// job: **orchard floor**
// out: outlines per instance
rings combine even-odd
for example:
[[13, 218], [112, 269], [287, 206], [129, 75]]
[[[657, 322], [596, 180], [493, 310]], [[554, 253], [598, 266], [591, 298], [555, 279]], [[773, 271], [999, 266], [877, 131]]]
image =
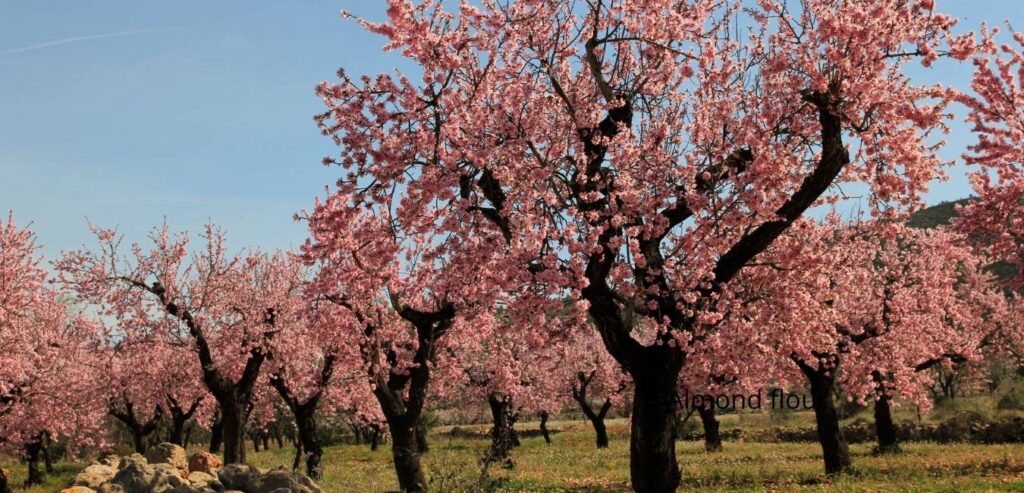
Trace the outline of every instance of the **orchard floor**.
[[[1024, 445], [944, 445], [921, 443], [905, 444], [903, 455], [874, 457], [868, 445], [852, 446], [856, 472], [833, 480], [825, 479], [817, 445], [806, 443], [760, 443], [726, 442], [724, 453], [704, 453], [701, 442], [679, 442], [678, 449], [685, 491], [984, 491], [1024, 491]], [[602, 451], [594, 448], [590, 431], [583, 422], [554, 422], [551, 428], [561, 431], [553, 436], [554, 443], [548, 447], [540, 437], [529, 437], [514, 451], [515, 469], [510, 471], [497, 466], [490, 468], [490, 476], [501, 492], [628, 492], [628, 441], [624, 422], [610, 422], [611, 447]], [[339, 493], [371, 493], [397, 490], [387, 445], [373, 453], [365, 446], [344, 445], [326, 449], [324, 491]], [[489, 443], [484, 439], [448, 438], [442, 433], [432, 434], [432, 450], [425, 456], [425, 466], [432, 483], [431, 492], [479, 491], [480, 468], [478, 460]], [[14, 491], [35, 493], [52, 492], [67, 484], [84, 465], [61, 463], [45, 487]], [[249, 461], [264, 468], [291, 463], [294, 450], [287, 448], [251, 453]], [[9, 464], [16, 485], [24, 479], [24, 465]], [[531, 429], [531, 423], [522, 423], [521, 429]]]

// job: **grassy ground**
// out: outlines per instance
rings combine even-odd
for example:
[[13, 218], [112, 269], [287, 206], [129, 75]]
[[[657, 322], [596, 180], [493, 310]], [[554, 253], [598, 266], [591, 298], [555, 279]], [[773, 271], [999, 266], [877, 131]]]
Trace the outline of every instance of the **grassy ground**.
[[[1024, 491], [1024, 447], [1017, 445], [943, 445], [919, 443], [905, 444], [903, 455], [875, 458], [867, 445], [852, 446], [856, 472], [830, 481], [823, 476], [818, 445], [798, 443], [776, 444], [726, 442], [724, 453], [706, 454], [700, 442], [682, 442], [677, 445], [685, 490], [717, 491]], [[490, 477], [499, 492], [628, 492], [628, 443], [625, 422], [610, 422], [611, 448], [596, 451], [589, 428], [583, 422], [555, 422], [550, 426], [559, 432], [553, 436], [554, 444], [548, 447], [539, 436], [527, 438], [514, 452], [516, 469], [490, 468]], [[366, 446], [346, 446], [328, 447], [324, 461], [326, 469], [325, 491], [341, 493], [363, 493], [393, 491], [397, 488], [387, 446], [373, 453]], [[425, 458], [425, 466], [435, 492], [481, 491], [479, 459], [488, 444], [485, 439], [448, 439], [440, 432], [432, 436], [432, 449]], [[294, 450], [287, 448], [252, 453], [249, 461], [264, 468], [291, 463]], [[45, 487], [19, 491], [37, 493], [57, 491], [84, 465], [57, 464], [57, 474], [50, 476]], [[24, 465], [11, 464], [14, 484], [24, 480]], [[532, 423], [521, 423], [522, 430], [531, 429]]]

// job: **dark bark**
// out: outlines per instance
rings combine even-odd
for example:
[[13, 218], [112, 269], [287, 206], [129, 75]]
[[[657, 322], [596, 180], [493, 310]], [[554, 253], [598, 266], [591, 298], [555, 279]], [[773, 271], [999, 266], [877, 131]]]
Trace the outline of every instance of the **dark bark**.
[[48, 474], [53, 474], [54, 472], [53, 464], [51, 456], [52, 440], [49, 433], [44, 433], [42, 439], [42, 455], [45, 467], [45, 472]]
[[309, 477], [318, 482], [323, 480], [322, 458], [323, 450], [320, 440], [315, 419], [316, 404], [305, 408], [296, 413], [296, 418], [298, 430], [303, 447], [303, 451], [306, 457], [306, 473]]
[[260, 434], [257, 432], [252, 432], [254, 433], [250, 433], [250, 437], [253, 443], [253, 448], [255, 452], [259, 452], [260, 450]]
[[[374, 395], [380, 406], [391, 435], [393, 461], [401, 492], [409, 493], [425, 493], [427, 484], [421, 463], [416, 429], [421, 421], [431, 378], [431, 363], [434, 358], [434, 345], [451, 327], [455, 314], [454, 306], [445, 304], [435, 312], [424, 312], [396, 303], [395, 308], [399, 315], [415, 329], [418, 345], [412, 359], [413, 365], [404, 371], [389, 372], [386, 376], [378, 373], [370, 374], [370, 378], [375, 380]], [[363, 347], [364, 357], [369, 362], [379, 357], [377, 348]], [[397, 363], [398, 356], [393, 349], [386, 349], [383, 356], [392, 364]], [[368, 323], [364, 330], [368, 336], [373, 335], [375, 327]]]
[[485, 460], [487, 464], [499, 463], [508, 468], [514, 467], [514, 463], [511, 458], [511, 450], [514, 444], [512, 416], [510, 399], [506, 396], [492, 393], [488, 397], [488, 404], [492, 415], [491, 446]]
[[883, 394], [876, 399], [874, 412], [877, 441], [877, 448], [876, 452], [881, 454], [894, 453], [900, 453], [900, 448], [896, 428], [892, 418], [890, 401], [891, 397]]
[[397, 417], [388, 420], [388, 424], [392, 439], [392, 450], [394, 463], [400, 488], [403, 493], [425, 493], [427, 482], [421, 464], [415, 429], [416, 423], [405, 416]]
[[835, 407], [832, 391], [834, 380], [835, 366], [829, 369], [818, 367], [812, 367], [801, 361], [797, 362], [810, 383], [813, 409], [815, 413], [817, 433], [822, 450], [826, 474], [832, 475], [847, 472], [851, 469], [851, 459], [847, 444], [841, 430], [839, 415]]
[[7, 478], [5, 471], [0, 467], [0, 493], [12, 493], [9, 482], [9, 478]]
[[191, 443], [192, 435], [194, 431], [195, 427], [194, 423], [187, 426], [184, 434], [183, 441], [183, 447], [187, 449], [190, 447]]
[[278, 421], [274, 423], [273, 433], [273, 437], [277, 444], [279, 449], [284, 448], [284, 443], [283, 434], [281, 430], [282, 422]]
[[303, 451], [303, 446], [300, 438], [299, 438], [297, 434], [293, 441], [295, 448], [295, 458], [294, 456], [292, 471], [298, 471], [301, 463], [304, 452]]
[[[682, 364], [682, 357], [676, 348], [661, 346], [663, 356], [649, 358], [646, 365], [640, 364], [632, 369], [635, 387], [631, 421], [630, 468], [633, 489], [639, 493], [671, 493], [676, 491], [681, 479], [675, 451], [675, 425], [677, 405], [677, 383]], [[678, 358], [670, 358], [668, 351], [677, 354]]]
[[223, 441], [223, 452], [225, 464], [240, 463], [245, 463], [246, 454], [245, 439], [246, 417], [247, 411], [236, 394], [232, 392], [222, 395], [223, 400], [219, 400], [221, 411], [221, 425]]
[[716, 417], [713, 406], [704, 407], [699, 405], [698, 410], [703, 426], [705, 442], [705, 450], [708, 452], [720, 452], [723, 448], [719, 429], [720, 425]]
[[[303, 401], [294, 394], [285, 380], [280, 374], [273, 375], [270, 380], [272, 385], [291, 411], [295, 420], [297, 431], [297, 441], [302, 444], [303, 451], [306, 456], [306, 471], [308, 476], [318, 482], [323, 480], [323, 472], [321, 464], [323, 451], [316, 422], [316, 411], [322, 396], [330, 382], [333, 373], [336, 356], [330, 355], [325, 358], [319, 375], [316, 392]], [[265, 448], [269, 434], [265, 433], [264, 438]]]
[[197, 411], [202, 399], [196, 399], [186, 408], [179, 404], [174, 397], [168, 395], [167, 402], [171, 417], [170, 429], [168, 438], [168, 442], [177, 445], [184, 446], [186, 441], [185, 438], [185, 430], [187, 424]]
[[418, 444], [420, 455], [429, 452], [428, 432], [426, 424], [422, 418], [417, 425], [416, 430], [417, 446]]
[[119, 409], [111, 405], [109, 413], [123, 423], [131, 435], [134, 449], [138, 453], [145, 453], [146, 449], [146, 437], [153, 433], [156, 429], [162, 416], [162, 408], [158, 406], [155, 410], [151, 419], [145, 422], [141, 422], [135, 411], [134, 404], [124, 395], [122, 399], [124, 405], [124, 409]]
[[382, 438], [383, 431], [380, 425], [375, 424], [371, 425], [372, 433], [370, 439], [370, 446], [372, 452], [378, 450]]
[[[268, 356], [260, 343], [252, 346], [240, 376], [237, 381], [231, 379], [220, 371], [202, 326], [188, 308], [169, 298], [164, 286], [157, 282], [152, 284], [134, 280], [126, 279], [128, 283], [154, 295], [163, 306], [167, 314], [178, 319], [185, 325], [194, 344], [194, 349], [201, 367], [204, 384], [219, 404], [222, 430], [224, 463], [246, 463], [245, 427], [255, 385], [262, 366]], [[263, 340], [271, 339], [275, 330], [276, 316], [274, 308], [267, 307], [263, 312], [262, 325], [267, 329], [261, 336]], [[211, 451], [215, 448], [211, 440]]]
[[551, 440], [550, 433], [547, 424], [549, 417], [549, 413], [546, 411], [542, 411], [540, 414], [540, 425], [539, 427], [543, 437], [547, 445], [551, 445], [552, 441]]
[[610, 399], [606, 399], [597, 412], [594, 411], [588, 399], [588, 389], [596, 373], [592, 371], [588, 374], [581, 372], [577, 373], [577, 379], [573, 386], [572, 393], [574, 398], [580, 406], [582, 411], [591, 423], [595, 431], [596, 441], [597, 448], [606, 448], [610, 445], [605, 424], [605, 419], [611, 407], [611, 403]]
[[210, 439], [209, 452], [214, 454], [218, 454], [221, 452], [223, 445], [223, 431], [224, 429], [222, 419], [219, 411], [211, 426], [211, 435]]
[[27, 477], [25, 483], [25, 487], [43, 484], [43, 471], [39, 468], [43, 445], [41, 436], [25, 444], [25, 451], [27, 463]]

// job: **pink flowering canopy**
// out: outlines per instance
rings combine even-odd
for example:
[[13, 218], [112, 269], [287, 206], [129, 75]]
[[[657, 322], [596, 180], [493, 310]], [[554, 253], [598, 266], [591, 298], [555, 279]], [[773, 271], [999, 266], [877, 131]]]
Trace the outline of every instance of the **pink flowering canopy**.
[[[925, 390], [931, 383], [931, 372], [922, 371], [945, 360], [968, 361], [980, 359], [986, 347], [1001, 339], [1007, 309], [1005, 296], [995, 287], [992, 276], [985, 271], [986, 259], [973, 253], [963, 236], [944, 229], [928, 230], [913, 229], [899, 223], [871, 222], [845, 225], [833, 217], [821, 225], [806, 221], [799, 223], [764, 256], [763, 264], [744, 271], [745, 292], [729, 303], [733, 308], [718, 334], [724, 346], [716, 349], [727, 354], [745, 353], [763, 379], [761, 385], [804, 386], [797, 366], [804, 364], [835, 374], [836, 382], [848, 397], [862, 402], [881, 394], [900, 397], [928, 410], [931, 405]], [[742, 376], [744, 366], [732, 367]]]
[[1017, 268], [1016, 277], [1010, 281], [1016, 287], [1024, 286], [1024, 214], [1019, 213], [1024, 207], [1024, 74], [1024, 33], [1012, 32], [1012, 42], [1000, 45], [998, 28], [984, 30], [978, 53], [974, 59], [975, 73], [972, 83], [973, 94], [965, 95], [962, 100], [970, 110], [968, 121], [973, 124], [978, 140], [964, 157], [968, 163], [980, 165], [981, 169], [972, 176], [972, 182], [980, 199], [970, 204], [962, 212], [963, 216], [959, 223], [966, 231], [978, 237], [995, 258], [1009, 262]]
[[423, 75], [389, 74], [322, 83], [318, 91], [328, 110], [318, 117], [324, 133], [336, 139], [341, 154], [324, 160], [348, 169], [338, 186], [355, 203], [391, 208], [390, 223], [440, 238], [450, 234], [489, 248], [503, 237], [509, 250], [507, 275], [563, 289], [583, 290], [603, 276], [613, 299], [627, 300], [638, 313], [656, 314], [655, 324], [674, 325], [697, 315], [697, 300], [713, 293], [818, 197], [831, 201], [830, 183], [867, 182], [877, 203], [916, 204], [928, 181], [943, 175], [933, 136], [944, 131], [949, 92], [940, 87], [918, 85], [903, 74], [903, 67], [916, 59], [927, 65], [943, 54], [966, 59], [973, 45], [970, 39], [949, 36], [954, 20], [933, 10], [931, 1], [808, 2], [762, 1], [752, 5], [718, 1], [670, 2], [601, 2], [588, 7], [556, 1], [489, 2], [448, 11], [438, 2], [389, 1], [387, 23], [359, 22], [390, 40], [387, 46], [416, 63]]
[[101, 395], [102, 383], [98, 377], [103, 371], [101, 358], [96, 357], [103, 333], [100, 326], [81, 315], [73, 314], [62, 300], [64, 294], [45, 285], [46, 273], [37, 254], [32, 232], [16, 227], [12, 213], [6, 221], [0, 220], [0, 447], [18, 452], [23, 445], [39, 440], [41, 435], [48, 434], [53, 438], [66, 437], [72, 447], [103, 445], [102, 426], [106, 408], [94, 402], [95, 396]]

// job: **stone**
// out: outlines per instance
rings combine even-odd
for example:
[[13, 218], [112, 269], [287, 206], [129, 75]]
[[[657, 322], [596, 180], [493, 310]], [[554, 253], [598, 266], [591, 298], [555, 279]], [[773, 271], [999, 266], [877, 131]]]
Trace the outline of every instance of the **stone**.
[[60, 493], [96, 493], [95, 490], [88, 487], [82, 486], [73, 486], [62, 490], [61, 489]]
[[108, 453], [101, 456], [92, 462], [92, 465], [102, 465], [110, 467], [116, 469], [121, 459], [117, 454]]
[[188, 461], [188, 471], [193, 472], [201, 472], [215, 476], [223, 467], [223, 463], [219, 456], [208, 452], [197, 452], [190, 457]]
[[259, 477], [259, 471], [250, 466], [241, 464], [227, 464], [218, 474], [218, 479], [227, 489], [240, 490], [248, 492], [252, 490], [256, 481]]
[[212, 475], [205, 472], [199, 471], [195, 471], [189, 473], [186, 479], [194, 486], [205, 486], [208, 484], [217, 480], [217, 478]]
[[250, 493], [281, 493], [276, 490], [284, 490], [293, 493], [322, 493], [319, 487], [308, 478], [300, 474], [297, 474], [282, 468], [271, 470], [258, 477], [251, 490], [245, 490]]
[[73, 479], [72, 486], [81, 486], [94, 489], [111, 480], [116, 475], [118, 471], [112, 467], [100, 464], [95, 464], [87, 467]]
[[145, 457], [149, 464], [170, 464], [176, 468], [184, 470], [188, 467], [188, 458], [185, 449], [178, 445], [170, 443], [162, 443], [152, 447], [146, 451]]
[[110, 483], [106, 483], [100, 487], [97, 491], [97, 493], [125, 493], [125, 490], [119, 485], [114, 484]]
[[[124, 493], [164, 493], [177, 487], [185, 485], [185, 480], [181, 478], [179, 470], [168, 464], [145, 465], [138, 463], [130, 463], [125, 468], [120, 470], [112, 480], [104, 486], [113, 485], [121, 487]], [[115, 493], [113, 492], [104, 492], [99, 493]]]
[[141, 454], [137, 453], [132, 454], [121, 458], [117, 466], [117, 470], [122, 470], [131, 464], [135, 464], [148, 465], [147, 459]]

